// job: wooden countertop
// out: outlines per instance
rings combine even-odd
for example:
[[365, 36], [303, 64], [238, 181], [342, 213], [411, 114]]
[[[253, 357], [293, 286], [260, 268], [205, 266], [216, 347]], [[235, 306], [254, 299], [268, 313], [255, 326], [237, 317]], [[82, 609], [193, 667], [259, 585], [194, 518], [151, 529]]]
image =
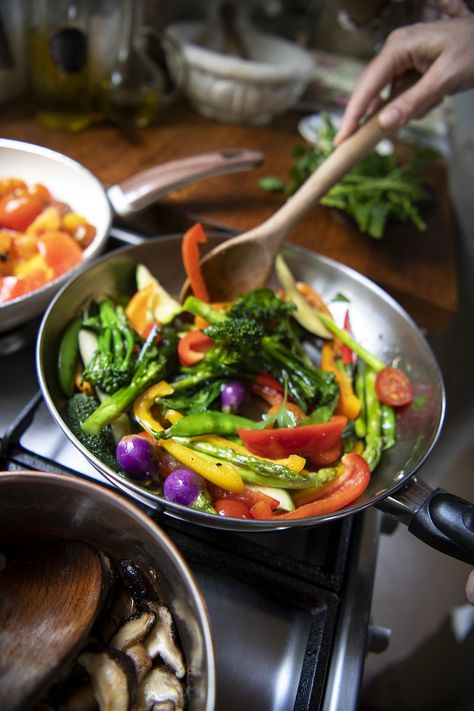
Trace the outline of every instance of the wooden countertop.
[[[174, 105], [165, 112], [154, 126], [126, 134], [109, 125], [98, 125], [77, 134], [50, 130], [39, 125], [24, 106], [15, 106], [4, 109], [0, 118], [0, 136], [36, 143], [64, 153], [85, 165], [106, 185], [115, 184], [141, 170], [170, 160], [227, 148], [251, 148], [261, 150], [265, 156], [264, 164], [259, 169], [210, 178], [182, 189], [163, 199], [160, 203], [131, 224], [152, 234], [162, 234], [181, 230], [199, 219], [205, 224], [221, 225], [239, 231], [254, 227], [272, 214], [282, 203], [282, 197], [264, 191], [256, 184], [259, 177], [271, 174], [287, 180], [294, 145], [305, 143], [296, 130], [300, 114], [292, 112], [263, 127], [234, 126], [220, 123], [202, 117], [184, 105]], [[391, 225], [382, 240], [375, 240], [336, 220], [326, 208], [316, 205], [293, 230], [290, 240], [350, 266], [376, 282], [403, 305], [421, 328], [433, 333], [442, 332], [457, 308], [456, 237], [454, 220], [448, 197], [445, 165], [441, 159], [431, 168], [429, 178], [437, 197], [424, 216], [429, 226], [426, 232], [419, 232], [409, 224]]]

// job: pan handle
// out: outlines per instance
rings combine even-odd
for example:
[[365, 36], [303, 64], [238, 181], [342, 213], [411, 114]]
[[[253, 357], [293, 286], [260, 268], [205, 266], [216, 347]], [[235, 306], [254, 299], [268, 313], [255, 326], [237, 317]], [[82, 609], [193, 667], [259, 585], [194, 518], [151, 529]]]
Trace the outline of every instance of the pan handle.
[[410, 485], [387, 497], [376, 505], [379, 509], [387, 513], [394, 515], [408, 526], [408, 530], [417, 537], [432, 547], [457, 559], [474, 566], [474, 504], [440, 488], [434, 490], [421, 480], [413, 476]]
[[257, 150], [236, 148], [208, 153], [171, 161], [150, 168], [128, 178], [122, 182], [107, 189], [107, 196], [116, 214], [123, 217], [141, 210], [147, 207], [165, 195], [199, 180], [219, 175], [258, 167], [263, 161], [263, 154]]

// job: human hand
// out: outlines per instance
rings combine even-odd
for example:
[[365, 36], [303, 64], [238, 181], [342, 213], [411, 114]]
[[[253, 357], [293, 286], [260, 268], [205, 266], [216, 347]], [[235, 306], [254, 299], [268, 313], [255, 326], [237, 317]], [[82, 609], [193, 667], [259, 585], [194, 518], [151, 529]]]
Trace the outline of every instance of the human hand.
[[459, 15], [429, 23], [419, 23], [398, 29], [391, 33], [380, 53], [366, 68], [357, 82], [335, 139], [336, 146], [355, 131], [361, 118], [375, 110], [380, 103], [379, 91], [411, 70], [418, 72], [421, 76], [417, 82], [388, 103], [379, 114], [379, 122], [383, 128], [395, 132], [413, 118], [421, 118], [441, 102], [445, 96], [464, 91], [474, 86], [474, 15], [467, 11]]

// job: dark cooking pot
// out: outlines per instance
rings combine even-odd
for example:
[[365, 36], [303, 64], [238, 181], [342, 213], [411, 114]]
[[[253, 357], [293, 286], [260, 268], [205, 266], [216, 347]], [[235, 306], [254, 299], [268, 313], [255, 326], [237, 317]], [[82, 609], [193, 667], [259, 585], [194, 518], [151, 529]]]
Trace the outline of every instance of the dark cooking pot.
[[190, 711], [213, 711], [215, 701], [215, 660], [209, 619], [204, 600], [185, 561], [173, 543], [157, 524], [136, 506], [115, 492], [97, 484], [72, 476], [30, 471], [22, 472], [0, 472], [0, 551], [6, 551], [3, 546], [25, 546], [55, 539], [80, 540], [118, 560], [130, 560], [141, 569], [155, 571], [160, 600], [170, 609], [177, 630], [187, 669], [186, 680], [187, 702], [186, 708]]
[[[61, 333], [82, 302], [99, 291], [115, 295], [132, 294], [135, 288], [134, 269], [136, 263], [144, 263], [171, 293], [178, 293], [184, 277], [180, 253], [180, 236], [167, 236], [120, 250], [101, 259], [63, 288], [50, 306], [41, 325], [37, 345], [37, 366], [41, 389], [52, 415], [70, 440], [105, 477], [125, 492], [177, 518], [209, 527], [244, 532], [268, 531], [319, 524], [358, 512], [372, 504], [399, 517], [415, 535], [445, 552], [467, 562], [474, 563], [474, 507], [441, 489], [434, 491], [415, 476], [437, 441], [442, 426], [445, 409], [445, 393], [441, 374], [430, 347], [410, 317], [393, 299], [368, 279], [343, 265], [304, 249], [288, 246], [282, 252], [297, 280], [308, 282], [329, 300], [338, 293], [344, 293], [354, 307], [351, 313], [352, 328], [362, 345], [389, 363], [397, 362], [410, 375], [417, 397], [424, 397], [423, 407], [409, 407], [399, 414], [397, 445], [385, 452], [364, 494], [343, 510], [311, 518], [278, 521], [245, 520], [203, 513], [167, 501], [112, 471], [88, 452], [69, 430], [61, 415], [64, 400], [59, 387], [57, 372], [57, 353]], [[210, 238], [211, 247], [220, 238]]]
[[29, 184], [44, 183], [54, 198], [69, 204], [74, 211], [84, 216], [96, 229], [95, 238], [84, 251], [83, 262], [73, 270], [59, 277], [41, 288], [0, 305], [0, 334], [41, 315], [53, 295], [73, 273], [81, 271], [86, 263], [98, 256], [105, 248], [112, 219], [114, 213], [122, 217], [140, 211], [165, 195], [193, 182], [216, 175], [254, 168], [262, 162], [262, 155], [259, 151], [246, 149], [223, 150], [172, 161], [155, 166], [130, 177], [118, 184], [105, 188], [95, 176], [81, 164], [62, 154], [44, 147], [24, 142], [0, 138], [0, 177], [19, 177]]

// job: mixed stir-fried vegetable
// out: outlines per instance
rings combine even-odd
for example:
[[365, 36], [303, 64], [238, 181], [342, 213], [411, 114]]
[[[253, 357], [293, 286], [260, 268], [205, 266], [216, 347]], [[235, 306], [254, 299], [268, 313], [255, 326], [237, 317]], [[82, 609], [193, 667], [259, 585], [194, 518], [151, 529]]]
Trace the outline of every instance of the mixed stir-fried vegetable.
[[[102, 463], [169, 501], [211, 514], [243, 518], [282, 520], [328, 514], [347, 506], [364, 492], [384, 450], [396, 445], [396, 409], [413, 401], [413, 389], [407, 376], [365, 349], [352, 337], [348, 310], [343, 323], [338, 326], [328, 306], [308, 284], [296, 282], [280, 254], [275, 263], [281, 289], [260, 288], [244, 294], [231, 303], [210, 303], [199, 267], [198, 243], [206, 239], [200, 224], [186, 232], [182, 245], [184, 262], [193, 292], [181, 306], [142, 265], [137, 265], [137, 291], [119, 302], [105, 295], [89, 300], [64, 331], [59, 354], [59, 381], [67, 400], [63, 415], [72, 432]], [[312, 340], [311, 358], [305, 345]], [[315, 344], [319, 355], [314, 363]]]
[[55, 199], [43, 184], [27, 185], [21, 178], [0, 178], [0, 304], [24, 295], [43, 286], [71, 269], [82, 261], [83, 251], [91, 242], [95, 236], [97, 230], [85, 218], [71, 210], [70, 206]]

